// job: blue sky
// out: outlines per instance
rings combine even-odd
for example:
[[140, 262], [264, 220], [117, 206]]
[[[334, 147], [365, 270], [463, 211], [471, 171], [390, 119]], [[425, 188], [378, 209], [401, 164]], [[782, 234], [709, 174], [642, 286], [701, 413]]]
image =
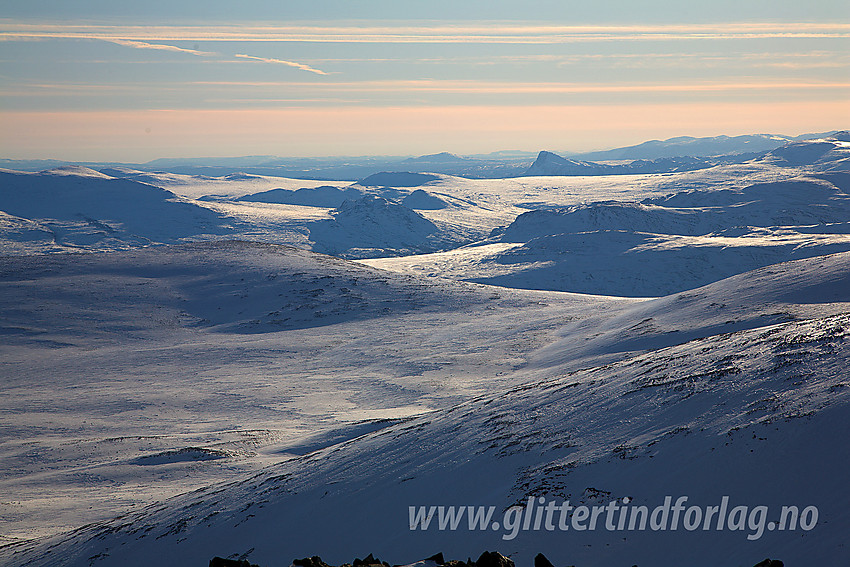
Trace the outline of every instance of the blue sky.
[[443, 151], [474, 153], [507, 149], [588, 150], [677, 135], [708, 135], [768, 132], [792, 134], [849, 127], [850, 110], [850, 9], [845, 1], [786, 2], [444, 2], [188, 2], [179, 0], [138, 2], [6, 1], [0, 20], [0, 148], [1, 157], [141, 161], [163, 156], [416, 154]]

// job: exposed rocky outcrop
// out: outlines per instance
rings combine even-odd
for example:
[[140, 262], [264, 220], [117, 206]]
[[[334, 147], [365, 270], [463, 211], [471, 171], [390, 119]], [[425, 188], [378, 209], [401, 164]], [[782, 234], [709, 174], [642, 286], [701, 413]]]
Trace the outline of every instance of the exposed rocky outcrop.
[[242, 560], [228, 559], [219, 557], [215, 557], [209, 561], [209, 567], [258, 567], [257, 565], [249, 563], [247, 560]]
[[[446, 560], [441, 552], [411, 565], [422, 566], [447, 567], [515, 567], [514, 563], [510, 558], [506, 557], [495, 551], [484, 551], [476, 561]], [[377, 559], [371, 553], [364, 559], [355, 558], [353, 562], [343, 564], [339, 567], [390, 567], [389, 563]], [[234, 560], [215, 557], [209, 562], [209, 567], [259, 567], [244, 560]], [[318, 556], [292, 560], [292, 567], [333, 567], [326, 563]], [[534, 567], [555, 567], [541, 552], [534, 557]], [[784, 562], [767, 558], [753, 566], [756, 567], [784, 567]], [[392, 567], [410, 567], [396, 565]]]

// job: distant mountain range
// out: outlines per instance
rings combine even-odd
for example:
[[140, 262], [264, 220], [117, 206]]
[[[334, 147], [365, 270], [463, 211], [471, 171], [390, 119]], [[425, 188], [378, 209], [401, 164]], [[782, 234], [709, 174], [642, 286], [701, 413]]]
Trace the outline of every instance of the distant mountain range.
[[693, 137], [686, 136], [676, 137], [665, 140], [652, 140], [636, 145], [608, 150], [566, 155], [575, 159], [588, 160], [636, 160], [640, 159], [651, 160], [686, 156], [695, 157], [708, 157], [752, 152], [756, 153], [770, 151], [787, 143], [827, 137], [835, 132], [804, 134], [796, 137], [770, 134], [743, 135], [739, 136]]
[[659, 158], [651, 160], [641, 159], [616, 164], [602, 163], [565, 158], [547, 151], [541, 151], [537, 158], [523, 175], [528, 176], [563, 175], [565, 176], [663, 173], [685, 171], [708, 168], [721, 163], [736, 163], [759, 157], [761, 153], [732, 154], [715, 158], [697, 158], [688, 156]]
[[[789, 143], [826, 137], [834, 132], [793, 136], [768, 134], [706, 137], [676, 137], [661, 141], [655, 140], [632, 146], [585, 153], [560, 152], [566, 159], [551, 152], [536, 153], [512, 150], [464, 156], [444, 152], [420, 156], [346, 156], [309, 158], [299, 157], [255, 156], [203, 158], [161, 158], [142, 164], [82, 162], [73, 163], [99, 170], [126, 167], [136, 170], [219, 177], [238, 173], [318, 180], [359, 180], [381, 172], [437, 173], [470, 178], [502, 178], [529, 175], [592, 175], [626, 173], [649, 173], [690, 170], [752, 158]], [[72, 164], [62, 160], [20, 160], [0, 159], [0, 167], [23, 171], [39, 171]], [[548, 161], [547, 168], [555, 158], [571, 160], [568, 164], [560, 163], [557, 173], [541, 173], [541, 163], [535, 169], [535, 155]], [[630, 161], [643, 160], [634, 164], [598, 164], [593, 161]], [[718, 156], [726, 156], [719, 162]]]

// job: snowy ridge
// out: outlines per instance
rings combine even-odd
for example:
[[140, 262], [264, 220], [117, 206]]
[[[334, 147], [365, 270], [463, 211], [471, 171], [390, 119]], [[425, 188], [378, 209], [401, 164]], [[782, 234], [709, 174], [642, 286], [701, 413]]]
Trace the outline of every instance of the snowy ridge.
[[837, 132], [826, 138], [812, 140], [804, 142], [792, 142], [773, 150], [767, 155], [767, 159], [786, 166], [793, 166], [808, 165], [820, 170], [827, 170], [846, 169], [850, 158], [850, 134], [847, 130]]
[[67, 165], [46, 170], [37, 175], [58, 176], [86, 177], [96, 179], [109, 179], [110, 176], [84, 166]]
[[495, 255], [492, 259], [498, 275], [487, 275], [488, 264], [482, 264], [483, 275], [466, 276], [470, 281], [512, 287], [555, 290], [635, 297], [659, 296], [686, 290], [751, 269], [793, 259], [804, 258], [850, 250], [850, 238], [846, 235], [821, 235], [779, 230], [748, 230], [746, 235], [693, 237], [685, 237], [624, 231], [598, 231], [541, 237]]
[[[0, 171], [0, 212], [7, 214], [0, 228], [0, 251], [9, 255], [41, 252], [125, 250], [153, 244], [213, 240], [224, 237], [294, 245], [352, 257], [391, 255], [446, 249], [484, 236], [492, 227], [479, 227], [482, 217], [502, 217], [503, 213], [483, 209], [450, 195], [437, 196], [420, 189], [406, 189], [397, 174], [385, 174], [384, 182], [400, 181], [401, 187], [332, 186], [315, 182], [297, 182], [303, 186], [293, 189], [284, 187], [255, 191], [274, 183], [293, 185], [296, 181], [247, 175], [232, 175], [219, 179], [137, 172], [120, 168], [105, 168], [117, 178], [85, 168], [69, 166], [39, 173]], [[429, 221], [412, 209], [424, 210], [439, 218]], [[438, 176], [413, 174], [430, 181]], [[345, 201], [360, 202], [355, 207]]]
[[[786, 260], [827, 254], [850, 249], [847, 220], [850, 216], [850, 195], [843, 189], [823, 179], [803, 178], [792, 180], [751, 185], [740, 190], [691, 190], [638, 203], [604, 202], [579, 205], [560, 210], [534, 211], [521, 215], [505, 230], [500, 239], [506, 242], [526, 242], [521, 246], [505, 251], [493, 259], [497, 264], [518, 264], [517, 272], [493, 277], [472, 277], [475, 281], [512, 286], [633, 296], [663, 295], [692, 288], [748, 270]], [[548, 262], [538, 267], [533, 263]]]
[[104, 168], [102, 172], [117, 178], [128, 178], [169, 190], [181, 196], [193, 199], [218, 200], [237, 199], [242, 196], [278, 189], [293, 191], [327, 185], [329, 181], [293, 179], [283, 177], [248, 175], [224, 175], [217, 177], [202, 175], [192, 175], [164, 172], [147, 172], [117, 168]]

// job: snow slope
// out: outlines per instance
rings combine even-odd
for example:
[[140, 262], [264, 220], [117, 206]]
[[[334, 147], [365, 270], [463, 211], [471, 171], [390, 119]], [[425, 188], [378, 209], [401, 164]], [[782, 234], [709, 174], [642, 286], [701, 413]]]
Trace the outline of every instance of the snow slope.
[[[602, 310], [619, 310], [635, 301], [555, 293], [502, 290], [460, 282], [426, 281], [288, 247], [223, 242], [159, 247], [104, 254], [4, 257], [0, 269], [0, 462], [0, 530], [6, 541], [56, 533], [214, 482], [230, 479], [314, 448], [330, 445], [423, 411], [452, 405], [503, 384], [514, 384], [514, 371], [564, 322]], [[208, 460], [193, 457], [223, 453], [228, 457]]]
[[[837, 565], [846, 557], [847, 485], [839, 471], [850, 465], [843, 432], [849, 427], [850, 254], [783, 264], [694, 292], [697, 299], [669, 298], [637, 307], [667, 318], [667, 323], [687, 331], [702, 324], [694, 320], [687, 301], [723, 300], [768, 309], [779, 301], [810, 309], [811, 320], [776, 322], [708, 336], [580, 371], [550, 355], [563, 349], [557, 342], [535, 366], [517, 369], [517, 385], [499, 387], [454, 406], [405, 419], [340, 443], [293, 457], [250, 476], [186, 494], [64, 535], [0, 549], [5, 565], [145, 565], [151, 556], [186, 565], [214, 555], [240, 554], [264, 566], [319, 553], [332, 564], [366, 551], [412, 561], [438, 549], [455, 557], [497, 547], [522, 565], [541, 551], [556, 564], [749, 566], [770, 555], [790, 564]], [[463, 523], [454, 531], [408, 529], [408, 505], [493, 505], [502, 521], [502, 512], [511, 505], [527, 505], [529, 497], [601, 506], [628, 496], [634, 505], [662, 505], [665, 496], [688, 496], [688, 505], [767, 506], [762, 529], [757, 522], [737, 530], [520, 530], [512, 539], [503, 527], [470, 531]], [[782, 505], [817, 506], [819, 520], [812, 530], [770, 531]]]
[[775, 265], [737, 275], [702, 287], [636, 304], [620, 313], [586, 317], [559, 329], [560, 339], [540, 350], [533, 359], [532, 365], [578, 368], [600, 364], [610, 358], [642, 353], [720, 334], [725, 334], [777, 324], [818, 318], [850, 310], [850, 252]]

